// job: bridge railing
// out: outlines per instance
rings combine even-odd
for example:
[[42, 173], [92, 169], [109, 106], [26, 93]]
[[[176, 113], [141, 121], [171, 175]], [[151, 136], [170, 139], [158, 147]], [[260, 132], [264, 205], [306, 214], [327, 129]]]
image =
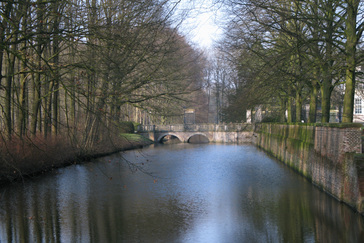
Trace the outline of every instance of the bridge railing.
[[210, 131], [221, 132], [232, 132], [251, 131], [253, 130], [253, 126], [252, 124], [244, 123], [230, 123], [228, 124], [183, 124], [161, 125], [139, 125], [137, 129], [138, 132], [156, 132], [154, 131], [161, 132], [183, 132], [187, 131], [200, 132], [206, 132]]

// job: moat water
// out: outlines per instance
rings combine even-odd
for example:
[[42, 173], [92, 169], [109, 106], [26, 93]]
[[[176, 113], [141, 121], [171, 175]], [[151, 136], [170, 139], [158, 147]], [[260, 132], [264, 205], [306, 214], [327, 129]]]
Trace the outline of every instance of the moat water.
[[60, 169], [49, 175], [11, 184], [0, 188], [0, 242], [210, 242], [364, 242], [364, 228], [363, 217], [318, 189], [291, 170], [252, 145], [225, 145], [207, 144], [201, 145], [177, 144], [151, 147], [110, 156], [80, 165], [75, 165]]

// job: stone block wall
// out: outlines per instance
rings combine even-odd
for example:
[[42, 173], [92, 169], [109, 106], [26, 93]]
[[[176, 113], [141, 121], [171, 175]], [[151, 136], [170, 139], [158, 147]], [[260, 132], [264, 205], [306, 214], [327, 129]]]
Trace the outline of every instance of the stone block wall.
[[212, 135], [213, 138], [212, 138], [211, 142], [220, 143], [251, 143], [252, 139], [252, 132], [213, 132]]
[[356, 124], [350, 125], [330, 125], [296, 124], [292, 125], [284, 124], [260, 124], [256, 126], [255, 133], [253, 137], [253, 143], [265, 150], [305, 177], [320, 188], [333, 196], [339, 200], [346, 203], [354, 208], [361, 213], [364, 213], [364, 159], [361, 155], [361, 126]]
[[319, 126], [315, 127], [315, 131], [316, 129], [314, 143], [315, 147], [315, 151], [325, 157], [326, 157], [335, 162], [340, 162], [344, 160], [346, 153], [361, 153], [361, 129], [357, 127], [348, 127], [344, 128], [332, 127], [326, 127]]

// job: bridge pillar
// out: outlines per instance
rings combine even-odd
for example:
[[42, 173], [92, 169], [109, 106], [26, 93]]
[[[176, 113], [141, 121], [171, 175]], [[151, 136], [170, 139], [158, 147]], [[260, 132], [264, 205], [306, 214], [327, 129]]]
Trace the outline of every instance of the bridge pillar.
[[156, 136], [154, 131], [150, 131], [148, 132], [144, 132], [139, 134], [155, 142], [159, 142], [155, 140], [159, 138]]

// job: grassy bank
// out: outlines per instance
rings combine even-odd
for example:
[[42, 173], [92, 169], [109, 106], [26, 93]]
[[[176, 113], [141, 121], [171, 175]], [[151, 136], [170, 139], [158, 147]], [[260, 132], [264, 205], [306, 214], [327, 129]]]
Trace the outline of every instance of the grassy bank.
[[15, 137], [5, 142], [0, 142], [0, 183], [5, 183], [31, 176], [39, 174], [72, 164], [80, 163], [90, 159], [108, 155], [117, 152], [143, 147], [153, 142], [137, 134], [122, 134], [112, 139], [105, 139], [86, 148], [75, 142], [71, 143], [69, 138], [60, 136], [44, 138], [45, 137], [35, 137], [23, 139]]

